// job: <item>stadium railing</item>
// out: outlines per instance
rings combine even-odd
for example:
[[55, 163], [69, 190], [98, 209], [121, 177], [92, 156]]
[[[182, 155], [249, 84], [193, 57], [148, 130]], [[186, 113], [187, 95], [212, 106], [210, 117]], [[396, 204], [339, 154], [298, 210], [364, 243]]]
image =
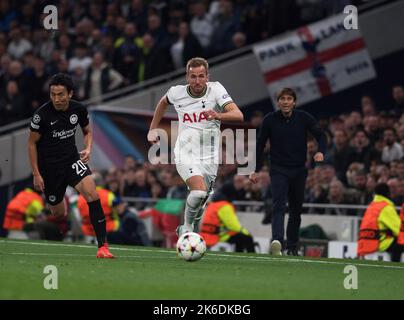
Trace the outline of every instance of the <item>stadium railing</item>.
[[[368, 206], [366, 205], [341, 204], [333, 204], [311, 203], [304, 203], [302, 208], [335, 209], [343, 209], [362, 210], [366, 210]], [[167, 198], [155, 199], [148, 198], [128, 197], [122, 197], [122, 199], [130, 204], [153, 205], [159, 201]], [[232, 204], [241, 209], [238, 211], [249, 212], [241, 210], [244, 208], [253, 207], [259, 207], [261, 210], [264, 206], [266, 204], [262, 201], [232, 201]], [[398, 211], [402, 208], [398, 206], [396, 208]]]

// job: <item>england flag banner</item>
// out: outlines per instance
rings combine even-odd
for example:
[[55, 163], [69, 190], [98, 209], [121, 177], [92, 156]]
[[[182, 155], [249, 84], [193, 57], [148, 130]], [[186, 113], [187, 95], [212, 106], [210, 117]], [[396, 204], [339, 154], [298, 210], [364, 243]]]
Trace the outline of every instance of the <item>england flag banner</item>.
[[292, 32], [254, 46], [253, 50], [258, 60], [260, 66], [272, 100], [276, 107], [276, 92], [285, 87], [290, 87], [296, 90], [298, 97], [298, 103], [301, 105], [343, 90], [376, 77], [375, 71], [364, 41], [359, 30], [347, 30], [344, 26], [344, 15], [338, 15], [304, 27]]

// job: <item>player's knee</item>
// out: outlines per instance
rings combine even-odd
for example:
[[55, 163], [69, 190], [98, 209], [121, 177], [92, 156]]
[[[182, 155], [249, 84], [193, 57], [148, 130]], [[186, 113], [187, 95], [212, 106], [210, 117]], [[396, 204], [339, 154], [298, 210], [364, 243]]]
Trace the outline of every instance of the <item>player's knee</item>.
[[91, 202], [95, 201], [99, 199], [99, 196], [95, 187], [94, 188], [90, 187], [86, 187], [88, 188], [82, 188], [80, 191], [81, 194], [87, 202]]
[[66, 215], [66, 209], [63, 205], [63, 207], [61, 206], [57, 206], [59, 207], [50, 208], [50, 210], [53, 216], [57, 217], [55, 218], [60, 218]]
[[98, 193], [95, 191], [93, 192], [85, 192], [82, 194], [85, 199], [87, 202], [91, 202], [95, 201], [99, 199]]
[[188, 205], [195, 208], [201, 205], [206, 200], [207, 196], [208, 195], [206, 191], [198, 190], [191, 190], [187, 200]]

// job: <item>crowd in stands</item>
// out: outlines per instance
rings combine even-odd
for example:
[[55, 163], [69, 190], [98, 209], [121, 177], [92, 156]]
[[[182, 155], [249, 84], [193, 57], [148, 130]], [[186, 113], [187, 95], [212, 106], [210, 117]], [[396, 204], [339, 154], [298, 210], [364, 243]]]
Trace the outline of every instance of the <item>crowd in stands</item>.
[[[44, 1], [16, 1], [2, 0], [0, 4], [0, 125], [27, 118], [48, 98], [48, 81], [51, 75], [60, 72], [72, 74], [76, 85], [75, 98], [79, 100], [90, 99], [100, 103], [99, 96], [112, 90], [140, 82], [182, 67], [189, 58], [194, 56], [213, 57], [273, 36], [282, 32], [317, 20], [342, 10], [345, 5], [356, 1], [342, 0], [278, 0], [232, 1], [228, 0], [210, 1], [199, 0], [183, 1], [108, 1], [104, 0], [58, 1], [59, 29], [53, 32], [45, 30], [42, 25]], [[328, 139], [328, 151], [323, 165], [315, 165], [312, 160], [318, 146], [313, 139], [308, 142], [308, 175], [305, 198], [305, 203], [340, 204], [370, 204], [376, 183], [386, 182], [390, 189], [392, 201], [399, 207], [404, 201], [404, 86], [398, 84], [392, 88], [392, 100], [379, 111], [371, 96], [363, 96], [359, 107], [348, 114], [319, 119]], [[152, 165], [148, 162], [140, 163], [128, 154], [121, 168], [112, 168], [103, 173], [102, 185], [117, 196], [152, 199], [166, 198], [185, 199], [188, 192], [174, 165]], [[259, 183], [251, 185], [247, 176], [237, 175], [237, 164], [226, 164], [219, 167], [215, 188], [215, 192], [230, 201], [265, 201], [266, 207], [270, 212], [271, 191], [267, 165], [259, 174]], [[359, 215], [364, 211], [330, 208], [323, 209], [311, 208], [304, 212], [338, 215]], [[250, 120], [251, 127], [258, 128], [264, 115], [257, 111]], [[148, 205], [134, 200], [133, 205], [138, 209], [143, 209]], [[259, 207], [251, 204], [243, 210], [254, 210]]]
[[[116, 89], [143, 81], [183, 67], [188, 59], [195, 56], [210, 58], [273, 36], [277, 34], [343, 11], [344, 6], [351, 3], [356, 4], [362, 1], [336, 0], [271, 0], [239, 1], [223, 0], [214, 1], [202, 0], [149, 1], [135, 0], [128, 1], [88, 0], [73, 1], [65, 0], [55, 1], [31, 0], [19, 1], [1, 0], [0, 8], [0, 126], [29, 117], [48, 97], [48, 79], [54, 74], [60, 72], [72, 74], [76, 85], [74, 98], [81, 100], [92, 98], [93, 103], [100, 102], [100, 95]], [[58, 11], [58, 29], [52, 32], [43, 28], [44, 8], [47, 4], [55, 4]]]

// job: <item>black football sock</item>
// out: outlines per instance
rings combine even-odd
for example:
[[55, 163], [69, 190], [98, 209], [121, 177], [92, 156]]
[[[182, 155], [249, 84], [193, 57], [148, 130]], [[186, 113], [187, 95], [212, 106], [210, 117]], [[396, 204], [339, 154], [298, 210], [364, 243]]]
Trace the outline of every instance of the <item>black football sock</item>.
[[95, 232], [98, 244], [98, 247], [102, 247], [103, 245], [106, 241], [106, 222], [104, 213], [101, 204], [100, 200], [99, 199], [97, 200], [92, 202], [88, 202], [90, 219]]

